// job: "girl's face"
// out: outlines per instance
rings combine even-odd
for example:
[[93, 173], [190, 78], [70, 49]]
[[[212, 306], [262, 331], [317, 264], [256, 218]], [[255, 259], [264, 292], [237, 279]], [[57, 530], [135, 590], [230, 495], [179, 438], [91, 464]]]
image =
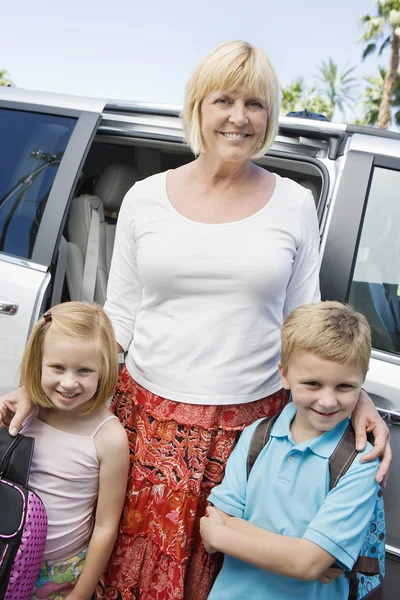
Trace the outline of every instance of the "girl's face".
[[54, 334], [49, 330], [46, 335], [44, 341], [44, 350], [42, 362], [42, 373], [41, 384], [45, 394], [57, 410], [83, 412], [87, 407], [81, 411], [81, 407], [92, 399], [96, 392], [100, 376], [100, 368], [95, 340], [79, 340], [66, 336]]

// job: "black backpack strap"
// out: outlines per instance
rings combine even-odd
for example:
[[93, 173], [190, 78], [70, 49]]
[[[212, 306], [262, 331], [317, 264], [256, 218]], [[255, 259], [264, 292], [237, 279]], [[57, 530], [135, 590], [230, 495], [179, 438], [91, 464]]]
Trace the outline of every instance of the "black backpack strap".
[[247, 478], [248, 480], [251, 471], [258, 457], [262, 450], [268, 442], [272, 426], [278, 417], [280, 413], [279, 413], [272, 417], [267, 417], [260, 422], [253, 433], [248, 452], [247, 461]]
[[34, 444], [34, 438], [19, 434], [14, 437], [8, 433], [8, 429], [5, 427], [0, 429], [0, 477], [3, 477], [19, 485], [27, 487], [28, 483]]
[[341, 439], [335, 449], [329, 460], [329, 467], [330, 481], [329, 490], [332, 490], [338, 484], [339, 480], [347, 471], [351, 465], [358, 453], [355, 447], [355, 432], [350, 422]]
[[[332, 490], [338, 483], [341, 477], [347, 472], [358, 453], [355, 447], [355, 433], [351, 421], [329, 460], [329, 467], [330, 481], [329, 490]], [[358, 572], [367, 575], [374, 575], [380, 573], [379, 562], [377, 558], [359, 556], [351, 571]], [[333, 567], [339, 567], [335, 563]]]

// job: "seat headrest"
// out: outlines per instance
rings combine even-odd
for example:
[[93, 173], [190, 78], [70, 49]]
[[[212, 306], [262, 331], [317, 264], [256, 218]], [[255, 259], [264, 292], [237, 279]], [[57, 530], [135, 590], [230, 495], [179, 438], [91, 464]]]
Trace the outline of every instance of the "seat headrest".
[[126, 164], [121, 163], [109, 165], [103, 172], [99, 178], [94, 190], [94, 195], [98, 196], [103, 203], [104, 209], [111, 212], [118, 211], [121, 205], [123, 199], [126, 193], [134, 183], [140, 179], [139, 173], [132, 167]]

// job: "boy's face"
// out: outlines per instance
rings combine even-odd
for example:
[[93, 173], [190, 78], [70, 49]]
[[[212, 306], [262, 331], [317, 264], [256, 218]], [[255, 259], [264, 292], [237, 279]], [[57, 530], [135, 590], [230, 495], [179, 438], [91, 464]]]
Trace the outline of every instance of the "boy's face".
[[355, 363], [340, 363], [324, 360], [311, 353], [302, 353], [292, 357], [286, 371], [279, 365], [283, 387], [291, 390], [293, 401], [297, 409], [296, 420], [296, 426], [301, 426], [305, 434], [315, 437], [334, 428], [338, 424], [350, 415], [357, 403], [364, 377], [361, 367]]

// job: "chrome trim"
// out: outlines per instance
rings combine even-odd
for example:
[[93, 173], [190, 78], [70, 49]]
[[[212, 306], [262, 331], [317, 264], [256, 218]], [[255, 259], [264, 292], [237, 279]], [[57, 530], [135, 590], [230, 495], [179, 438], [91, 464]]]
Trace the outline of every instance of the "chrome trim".
[[400, 558], [400, 549], [390, 545], [386, 544], [385, 549], [386, 549], [386, 553], [397, 557]]
[[346, 132], [347, 125], [345, 124], [326, 122], [328, 121], [319, 121], [311, 119], [298, 118], [290, 117], [279, 117], [279, 124], [295, 129], [297, 126], [302, 128], [306, 126], [311, 131], [321, 131], [325, 132], [329, 134], [333, 132]]
[[103, 119], [102, 123], [108, 124], [107, 121], [115, 122], [120, 124], [121, 122], [149, 126], [164, 128], [169, 128], [183, 132], [182, 125], [180, 119], [176, 117], [153, 115], [148, 115], [144, 116], [140, 115], [132, 116], [109, 114], [103, 114]]
[[27, 338], [28, 339], [32, 330], [33, 326], [35, 325], [38, 320], [40, 316], [40, 311], [43, 301], [44, 296], [47, 288], [51, 280], [50, 272], [48, 272], [42, 281], [40, 287], [37, 292], [34, 305], [31, 316]]
[[32, 269], [41, 272], [47, 272], [47, 267], [43, 265], [35, 263], [27, 259], [16, 257], [0, 252], [0, 262], [2, 261], [26, 268]]
[[7, 301], [7, 300], [0, 298], [0, 313], [3, 314], [10, 316], [17, 314], [19, 307], [20, 306], [16, 303]]
[[390, 409], [380, 408], [379, 406], [375, 405], [376, 408], [385, 422], [388, 422], [396, 424], [400, 424], [400, 410], [398, 409]]
[[384, 352], [376, 349], [372, 349], [371, 356], [372, 358], [400, 366], [400, 356], [395, 355], [390, 353]]
[[371, 153], [375, 155], [382, 155], [400, 158], [400, 152], [399, 141], [396, 139], [389, 139], [385, 137], [373, 136], [369, 136], [362, 133], [356, 133], [351, 136], [350, 150], [355, 151]]
[[17, 105], [26, 104], [33, 105], [31, 110], [36, 110], [38, 107], [42, 113], [46, 107], [61, 109], [69, 109], [99, 113], [103, 111], [107, 101], [103, 99], [92, 98], [88, 98], [66, 94], [62, 94], [30, 90], [14, 87], [0, 87], [0, 105], [3, 101], [16, 104], [15, 108], [19, 109], [23, 107]]
[[183, 108], [179, 105], [162, 104], [145, 102], [131, 102], [120, 100], [112, 100], [105, 105], [104, 112], [108, 113], [117, 112], [128, 112], [130, 113], [137, 112], [145, 114], [155, 114], [179, 117]]
[[173, 130], [156, 130], [152, 127], [137, 127], [131, 124], [127, 129], [120, 126], [116, 127], [112, 127], [100, 126], [95, 134], [104, 135], [108, 137], [116, 137], [120, 136], [123, 137], [141, 138], [160, 141], [175, 142], [179, 142], [184, 143], [184, 139], [183, 134], [177, 133]]

